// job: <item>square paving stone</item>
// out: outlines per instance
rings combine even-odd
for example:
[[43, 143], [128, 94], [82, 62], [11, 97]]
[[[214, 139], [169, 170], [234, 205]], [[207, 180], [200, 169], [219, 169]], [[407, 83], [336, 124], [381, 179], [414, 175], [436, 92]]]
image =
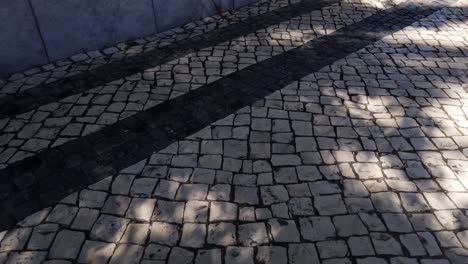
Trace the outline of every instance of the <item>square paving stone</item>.
[[340, 195], [329, 195], [327, 196], [316, 196], [315, 199], [314, 204], [320, 215], [328, 215], [343, 214], [347, 213], [347, 211], [343, 201]]
[[236, 226], [230, 223], [214, 223], [216, 224], [211, 224], [208, 226], [208, 230], [207, 243], [216, 245], [225, 246], [232, 245], [236, 244]]
[[388, 192], [381, 192], [383, 193], [379, 193], [371, 194], [371, 199], [374, 205], [379, 212], [402, 212], [401, 204], [397, 194], [396, 193]]
[[251, 223], [247, 224], [239, 225], [238, 230], [239, 237], [239, 241], [242, 245], [249, 246], [254, 246], [259, 245], [266, 244], [269, 242], [268, 237], [264, 223]]
[[210, 249], [208, 250], [199, 250], [195, 259], [195, 263], [198, 264], [215, 264], [220, 263], [222, 262], [221, 255], [221, 250], [219, 249]]
[[211, 202], [210, 213], [210, 222], [213, 221], [230, 221], [237, 220], [237, 210], [238, 206], [237, 205], [233, 203], [223, 202]]
[[177, 193], [176, 199], [179, 200], [189, 201], [190, 200], [205, 200], [208, 192], [208, 185], [202, 184], [183, 184], [179, 189]]
[[261, 263], [282, 264], [286, 264], [288, 260], [286, 248], [279, 246], [260, 246], [257, 251], [256, 258], [257, 262]]
[[162, 200], [159, 200], [154, 210], [152, 218], [153, 220], [162, 221], [181, 224], [183, 222], [184, 206], [185, 204], [182, 202], [174, 202]]
[[90, 263], [103, 264], [107, 263], [115, 249], [116, 245], [113, 243], [108, 243], [96, 241], [87, 240], [81, 250], [78, 260], [79, 263]]
[[376, 250], [377, 254], [388, 255], [400, 255], [402, 254], [402, 250], [401, 246], [397, 240], [395, 238], [388, 234], [384, 233], [371, 233], [371, 238]]
[[225, 257], [225, 263], [228, 264], [237, 264], [241, 263], [246, 264], [254, 264], [254, 251], [252, 247], [227, 247]]
[[269, 229], [272, 237], [275, 242], [299, 242], [300, 240], [300, 235], [297, 227], [295, 222], [291, 220], [276, 219], [272, 219], [268, 221]]
[[138, 264], [143, 255], [144, 248], [143, 247], [138, 245], [124, 244], [120, 244], [115, 251], [109, 263], [110, 264]]
[[[16, 264], [23, 263], [34, 264], [38, 264], [43, 263], [43, 262], [46, 258], [47, 254], [46, 252], [34, 251], [26, 251], [22, 252], [12, 252], [5, 263], [6, 264]], [[3, 261], [2, 257], [0, 257], [0, 261]]]
[[204, 224], [186, 223], [183, 227], [182, 232], [182, 236], [181, 240], [180, 245], [184, 247], [199, 248], [203, 247], [205, 243], [206, 233], [206, 225]]
[[343, 216], [335, 216], [333, 219], [337, 232], [339, 236], [346, 237], [354, 235], [363, 235], [368, 234], [368, 232], [366, 228], [360, 219], [357, 215], [345, 215]]
[[172, 246], [176, 245], [179, 240], [179, 227], [176, 225], [159, 222], [153, 222], [151, 228], [150, 241], [155, 243]]
[[316, 250], [314, 244], [310, 243], [301, 243], [299, 244], [289, 244], [288, 253], [290, 263], [297, 264], [316, 264], [320, 263], [318, 255]]
[[128, 219], [107, 215], [101, 215], [94, 225], [91, 231], [90, 236], [92, 239], [105, 241], [108, 242], [118, 242], [122, 236], [126, 228], [129, 221]]
[[249, 187], [235, 186], [235, 202], [239, 204], [243, 204], [256, 205], [259, 203], [258, 195], [258, 191], [256, 187]]
[[78, 255], [80, 248], [83, 243], [85, 239], [85, 234], [82, 232], [68, 231], [70, 230], [64, 230], [59, 232], [54, 241], [49, 252], [49, 258], [64, 259], [75, 259]]
[[317, 241], [326, 240], [332, 238], [336, 236], [336, 230], [329, 217], [310, 217], [306, 218], [299, 218], [301, 234], [303, 238], [310, 241]]
[[362, 256], [375, 255], [375, 252], [372, 245], [371, 241], [369, 237], [362, 236], [358, 237], [350, 237], [348, 240], [348, 244], [350, 249], [353, 256]]
[[32, 233], [31, 237], [27, 246], [28, 249], [37, 250], [44, 249], [48, 249], [54, 238], [59, 226], [56, 224], [43, 224], [35, 227]]
[[130, 223], [127, 228], [120, 242], [123, 243], [135, 244], [144, 245], [148, 236], [150, 227], [151, 226], [147, 223]]
[[326, 241], [318, 242], [317, 245], [318, 250], [319, 254], [322, 259], [333, 258], [345, 257], [348, 253], [348, 251], [347, 244], [342, 240], [329, 240], [331, 241]]
[[208, 215], [209, 203], [204, 201], [190, 201], [186, 203], [185, 207], [184, 218], [184, 222], [206, 222], [208, 219]]
[[155, 199], [135, 198], [134, 198], [130, 204], [126, 216], [132, 219], [134, 219], [144, 221], [149, 221], [153, 213], [153, 211], [155, 207], [156, 201]]
[[265, 186], [260, 188], [261, 190], [261, 196], [262, 200], [265, 205], [270, 205], [276, 203], [287, 201], [289, 200], [289, 196], [287, 191], [285, 187], [282, 185], [276, 185], [274, 186]]
[[7, 232], [4, 233], [6, 234], [2, 234], [3, 238], [1, 241], [0, 246], [0, 251], [5, 252], [15, 250], [20, 250], [23, 248], [27, 241], [32, 231], [32, 228], [17, 228]]

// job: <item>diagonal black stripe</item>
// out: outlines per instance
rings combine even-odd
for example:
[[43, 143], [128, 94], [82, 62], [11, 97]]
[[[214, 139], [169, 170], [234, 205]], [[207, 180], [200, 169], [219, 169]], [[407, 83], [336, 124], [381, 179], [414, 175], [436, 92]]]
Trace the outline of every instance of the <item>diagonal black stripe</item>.
[[285, 7], [263, 14], [245, 20], [235, 24], [208, 32], [202, 35], [185, 40], [180, 41], [163, 48], [147, 52], [131, 57], [98, 67], [95, 69], [47, 84], [42, 84], [17, 94], [9, 95], [0, 99], [0, 119], [13, 116], [30, 111], [42, 105], [60, 100], [66, 97], [86, 91], [90, 89], [127, 76], [143, 71], [147, 69], [181, 57], [204, 48], [212, 46], [268, 27], [288, 20], [294, 17], [314, 11], [338, 2], [338, 0], [303, 0], [302, 2]]
[[4, 209], [0, 214], [0, 227], [5, 228], [12, 225], [16, 221], [36, 210], [52, 204], [65, 195], [82, 188], [135, 163], [176, 141], [185, 138], [206, 126], [254, 102], [294, 81], [354, 52], [437, 11], [441, 7], [423, 7], [411, 5], [402, 5], [380, 12], [353, 25], [343, 28], [332, 34], [315, 40], [301, 47], [247, 68], [222, 79], [129, 118], [95, 133], [41, 153], [12, 165], [0, 172], [0, 207]]

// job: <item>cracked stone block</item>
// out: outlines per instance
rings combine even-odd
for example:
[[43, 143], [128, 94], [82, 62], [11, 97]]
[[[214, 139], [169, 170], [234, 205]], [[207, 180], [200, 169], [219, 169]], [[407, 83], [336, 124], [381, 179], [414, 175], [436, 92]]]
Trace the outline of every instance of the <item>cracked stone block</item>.
[[378, 179], [383, 177], [383, 175], [379, 166], [375, 164], [371, 163], [355, 163], [357, 164], [353, 164], [353, 166], [358, 175], [360, 179]]
[[45, 208], [25, 218], [17, 224], [19, 225], [17, 226], [24, 227], [35, 226], [40, 224], [47, 216], [51, 210], [50, 208]]
[[287, 263], [287, 260], [288, 261], [286, 248], [279, 246], [259, 246], [258, 249], [256, 256], [256, 260], [260, 263], [267, 263], [278, 264]]
[[103, 206], [107, 196], [107, 193], [98, 191], [84, 190], [80, 192], [79, 201], [79, 206], [82, 207], [96, 208], [100, 208]]
[[214, 223], [216, 224], [211, 224], [208, 226], [208, 230], [207, 243], [209, 244], [213, 244], [223, 246], [233, 245], [236, 244], [236, 226], [230, 223]]
[[130, 223], [125, 231], [125, 232], [123, 236], [120, 241], [122, 243], [126, 243], [144, 245], [148, 236], [150, 225], [148, 224], [142, 224]]
[[142, 246], [136, 245], [124, 244], [120, 244], [115, 251], [109, 263], [110, 264], [122, 264], [126, 263], [131, 264], [135, 264], [139, 263], [141, 258], [143, 254], [144, 249]]
[[134, 198], [130, 204], [127, 212], [126, 216], [132, 219], [135, 219], [143, 221], [149, 221], [153, 213], [153, 209], [154, 209], [156, 203], [156, 199]]
[[46, 258], [46, 252], [34, 251], [27, 251], [23, 252], [15, 252], [11, 253], [7, 261], [5, 264], [21, 263], [38, 264], [43, 263], [43, 262]]
[[386, 214], [382, 214], [383, 219], [387, 226], [389, 231], [401, 233], [408, 233], [413, 231], [413, 229], [406, 215], [404, 214], [394, 214], [384, 213]]
[[377, 254], [390, 255], [400, 255], [402, 254], [402, 250], [401, 246], [397, 240], [395, 238], [388, 234], [384, 233], [371, 233], [371, 238], [375, 248]]
[[168, 263], [174, 263], [179, 264], [192, 263], [194, 257], [194, 253], [191, 253], [193, 252], [177, 247], [172, 250], [168, 260]]
[[44, 225], [39, 225], [35, 227], [32, 233], [31, 237], [27, 246], [28, 249], [35, 250], [48, 249], [54, 238], [58, 229], [58, 225], [56, 224], [42, 224]]
[[150, 244], [146, 247], [145, 252], [143, 258], [151, 261], [164, 260], [166, 260], [169, 254], [170, 248], [168, 247], [155, 244]]
[[304, 239], [311, 241], [317, 241], [326, 240], [332, 238], [336, 236], [336, 230], [329, 217], [310, 217], [306, 218], [299, 218], [301, 233]]
[[71, 226], [73, 229], [84, 230], [90, 230], [95, 222], [99, 215], [99, 211], [94, 209], [85, 208], [81, 208], [75, 218]]
[[74, 259], [77, 257], [81, 247], [85, 239], [85, 235], [83, 232], [79, 232], [64, 230], [58, 233], [53, 243], [49, 252], [49, 258], [66, 259]]
[[354, 256], [362, 256], [375, 255], [375, 252], [372, 245], [371, 241], [369, 237], [361, 236], [363, 237], [350, 237], [348, 240], [348, 244], [350, 248], [351, 254]]
[[423, 256], [427, 254], [425, 249], [420, 240], [416, 234], [405, 234], [400, 236], [400, 240], [402, 244], [409, 252], [411, 256]]
[[195, 263], [198, 264], [205, 264], [203, 263], [211, 264], [220, 263], [222, 262], [221, 257], [221, 250], [217, 249], [210, 249], [208, 250], [199, 250], [195, 259]]
[[289, 244], [288, 253], [288, 255], [290, 263], [295, 264], [320, 263], [318, 255], [316, 250], [314, 244], [310, 243], [301, 243], [299, 244]]
[[174, 199], [175, 196], [180, 184], [178, 182], [172, 181], [161, 180], [157, 186], [154, 192], [154, 195], [157, 196], [168, 199]]
[[319, 254], [322, 259], [333, 258], [345, 257], [348, 253], [348, 250], [346, 242], [342, 240], [332, 240], [330, 241], [326, 241], [318, 242], [317, 245], [318, 250]]
[[135, 197], [147, 198], [151, 197], [151, 194], [157, 182], [157, 180], [149, 178], [139, 178], [134, 181], [132, 186], [130, 190], [130, 196]]
[[122, 236], [126, 228], [129, 221], [128, 219], [107, 215], [101, 215], [95, 223], [91, 231], [90, 236], [93, 239], [100, 240], [108, 242], [118, 242]]
[[182, 202], [173, 202], [169, 201], [159, 200], [154, 210], [152, 218], [153, 220], [162, 221], [181, 224], [183, 221], [184, 207], [184, 203]]
[[442, 255], [442, 252], [436, 240], [432, 234], [433, 233], [427, 232], [418, 232], [418, 235], [429, 256], [438, 256]]
[[47, 222], [56, 223], [64, 225], [69, 225], [72, 221], [78, 211], [78, 208], [64, 205], [60, 204], [56, 205], [49, 215], [46, 220]]
[[184, 222], [206, 222], [208, 219], [208, 214], [209, 204], [208, 202], [200, 201], [190, 201], [186, 203], [185, 207], [184, 218]]
[[107, 263], [115, 249], [116, 245], [112, 243], [108, 243], [96, 241], [87, 240], [84, 244], [79, 256], [78, 261], [80, 263]]
[[259, 245], [266, 244], [269, 242], [268, 237], [264, 223], [251, 223], [247, 224], [239, 225], [238, 230], [239, 237], [239, 241], [242, 245], [249, 246], [254, 246]]
[[6, 233], [6, 234], [1, 241], [0, 246], [0, 252], [10, 251], [15, 250], [22, 250], [25, 245], [32, 231], [32, 228], [17, 228]]
[[291, 220], [275, 219], [270, 219], [268, 222], [270, 233], [273, 238], [274, 242], [299, 242], [300, 240], [300, 235], [297, 227], [295, 222]]
[[224, 202], [211, 202], [210, 213], [210, 222], [215, 221], [230, 221], [237, 220], [237, 205], [232, 203]]
[[123, 196], [110, 196], [105, 203], [104, 206], [101, 211], [104, 213], [119, 215], [121, 216], [124, 215], [131, 201], [131, 198]]
[[227, 247], [225, 255], [225, 263], [228, 264], [237, 264], [241, 263], [246, 264], [254, 264], [254, 251], [252, 247]]
[[172, 246], [176, 245], [179, 239], [179, 229], [177, 225], [170, 224], [159, 222], [153, 222], [151, 228], [150, 241], [156, 243], [165, 245]]
[[203, 200], [206, 198], [208, 191], [208, 185], [202, 184], [182, 184], [177, 193], [176, 199], [179, 200], [189, 201], [190, 200]]
[[258, 192], [256, 187], [248, 187], [236, 186], [235, 189], [235, 202], [239, 204], [243, 204], [256, 205], [259, 203], [258, 195], [257, 192]]
[[199, 248], [203, 247], [205, 243], [206, 231], [206, 225], [204, 224], [186, 223], [183, 227], [181, 240], [180, 245], [184, 247]]
[[274, 186], [265, 186], [260, 188], [261, 192], [261, 196], [262, 200], [265, 205], [270, 205], [276, 203], [284, 202], [289, 200], [289, 196], [287, 191], [285, 187], [281, 185], [276, 185]]
[[397, 194], [390, 192], [384, 192], [380, 193], [377, 193], [371, 194], [371, 199], [376, 209], [380, 212], [402, 212], [401, 204]]
[[368, 234], [368, 232], [366, 228], [360, 219], [357, 215], [345, 215], [343, 216], [335, 216], [333, 219], [334, 225], [335, 223], [336, 230], [339, 236], [346, 237], [354, 235], [363, 235]]
[[327, 196], [319, 196], [315, 197], [315, 199], [314, 204], [320, 215], [328, 215], [343, 214], [347, 212], [346, 208], [342, 199], [340, 195], [331, 195]]
[[447, 195], [441, 192], [433, 193], [429, 193], [425, 192], [424, 195], [428, 202], [431, 207], [437, 210], [452, 209], [457, 209], [457, 208], [449, 198]]
[[133, 181], [135, 177], [134, 175], [127, 175], [123, 174], [118, 176], [117, 176], [112, 184], [111, 191], [113, 194], [128, 195], [131, 184]]

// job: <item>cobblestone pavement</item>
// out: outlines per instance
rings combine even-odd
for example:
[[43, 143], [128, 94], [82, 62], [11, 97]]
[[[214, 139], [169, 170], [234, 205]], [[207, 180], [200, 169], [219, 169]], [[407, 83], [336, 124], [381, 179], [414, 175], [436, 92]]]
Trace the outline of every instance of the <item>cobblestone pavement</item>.
[[[145, 263], [230, 263], [423, 264], [468, 263], [468, 106], [468, 29], [466, 5], [434, 4], [427, 2], [419, 4], [349, 0], [312, 5], [301, 15], [253, 32], [247, 32], [232, 40], [181, 56], [177, 59], [47, 104], [22, 114], [6, 117], [0, 135], [0, 145], [3, 168], [0, 172], [0, 227], [0, 263]], [[235, 24], [246, 17], [302, 7], [303, 2], [261, 1], [266, 4], [248, 6], [239, 13], [233, 12], [228, 20]], [[42, 66], [42, 72], [27, 77], [16, 75], [4, 82], [2, 90], [21, 95], [22, 90], [40, 88], [45, 79], [33, 82], [34, 76], [48, 77], [54, 71]], [[177, 31], [173, 41], [215, 29], [202, 23], [200, 30]], [[209, 25], [230, 24], [219, 17], [206, 20]], [[79, 62], [65, 68], [83, 75]], [[117, 162], [106, 164], [106, 158]]]
[[[379, 9], [369, 4], [357, 2], [334, 4], [268, 27], [187, 55], [121, 79], [114, 80], [104, 85], [89, 89], [84, 93], [75, 94], [13, 117], [0, 120], [0, 145], [6, 146], [0, 150], [0, 166], [16, 162], [50, 147], [54, 147], [69, 141], [89, 134], [160, 103], [217, 80], [222, 77], [299, 46], [321, 35], [332, 33], [338, 28], [354, 23], [376, 12]], [[23, 82], [11, 82], [2, 89], [9, 92], [13, 83], [19, 85]], [[22, 105], [20, 109], [29, 108]], [[32, 95], [29, 100], [36, 98]]]

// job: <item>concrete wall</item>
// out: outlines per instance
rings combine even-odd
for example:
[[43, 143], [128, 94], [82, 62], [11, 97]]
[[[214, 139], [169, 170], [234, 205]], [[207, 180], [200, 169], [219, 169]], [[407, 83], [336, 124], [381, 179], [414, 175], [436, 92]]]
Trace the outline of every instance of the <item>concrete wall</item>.
[[257, 1], [255, 0], [16, 0], [12, 1], [0, 1], [0, 76], [64, 58], [80, 52], [99, 49], [121, 42], [161, 32], [216, 13], [217, 7], [225, 10], [239, 7]]

